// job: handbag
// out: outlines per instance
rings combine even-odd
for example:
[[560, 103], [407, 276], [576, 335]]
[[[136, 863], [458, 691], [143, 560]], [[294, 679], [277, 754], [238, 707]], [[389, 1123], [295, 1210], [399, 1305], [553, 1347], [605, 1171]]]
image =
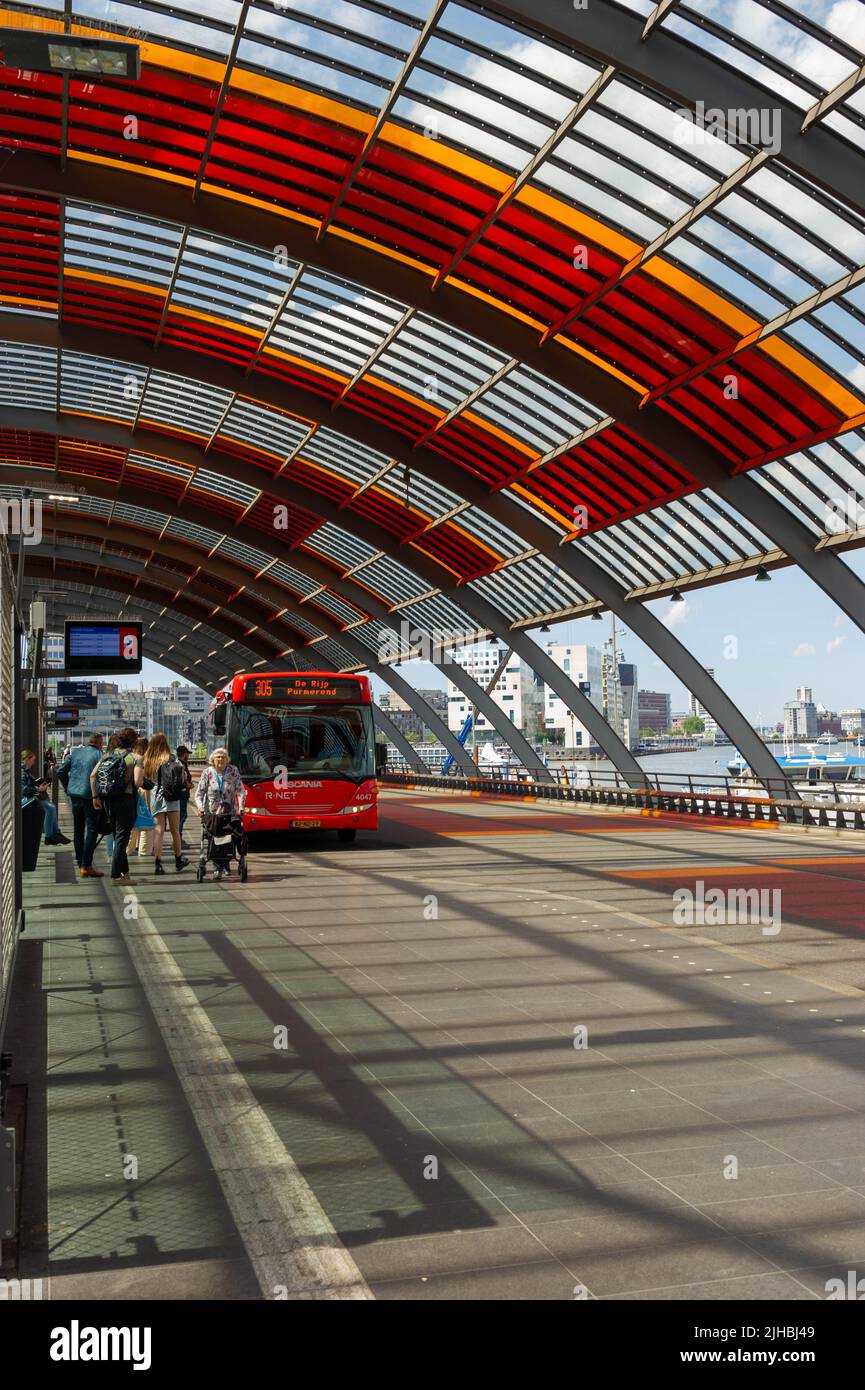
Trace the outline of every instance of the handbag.
[[133, 829], [144, 830], [150, 830], [156, 827], [156, 821], [148, 807], [145, 798], [139, 789], [138, 796], [136, 819], [134, 823]]

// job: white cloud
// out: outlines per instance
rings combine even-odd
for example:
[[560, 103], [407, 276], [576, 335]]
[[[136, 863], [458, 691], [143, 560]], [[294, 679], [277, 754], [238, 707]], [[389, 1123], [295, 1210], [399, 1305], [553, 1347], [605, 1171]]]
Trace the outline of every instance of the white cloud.
[[826, 645], [826, 654], [829, 655], [836, 649], [846, 641], [846, 636], [842, 635], [830, 640]]
[[662, 623], [668, 628], [680, 627], [684, 625], [694, 613], [693, 605], [686, 599], [679, 602], [670, 604], [666, 612], [661, 619]]
[[803, 642], [798, 645], [792, 654], [794, 658], [797, 657], [812, 656], [816, 655], [816, 648], [811, 644]]

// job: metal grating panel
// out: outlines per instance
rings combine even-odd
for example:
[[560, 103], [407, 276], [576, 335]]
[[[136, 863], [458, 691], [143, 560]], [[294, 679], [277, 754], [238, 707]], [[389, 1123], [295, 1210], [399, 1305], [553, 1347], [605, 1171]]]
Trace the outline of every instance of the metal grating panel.
[[14, 729], [15, 685], [14, 658], [15, 651], [14, 582], [5, 539], [0, 535], [0, 1047], [2, 1041], [17, 941], [17, 925], [15, 869], [18, 814], [15, 802], [15, 733]]

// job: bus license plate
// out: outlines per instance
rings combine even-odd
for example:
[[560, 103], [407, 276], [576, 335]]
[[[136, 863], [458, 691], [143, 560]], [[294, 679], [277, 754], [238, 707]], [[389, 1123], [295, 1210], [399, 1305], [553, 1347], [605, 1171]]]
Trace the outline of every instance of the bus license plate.
[[311, 828], [321, 828], [321, 820], [293, 819], [290, 823], [290, 827], [302, 829]]

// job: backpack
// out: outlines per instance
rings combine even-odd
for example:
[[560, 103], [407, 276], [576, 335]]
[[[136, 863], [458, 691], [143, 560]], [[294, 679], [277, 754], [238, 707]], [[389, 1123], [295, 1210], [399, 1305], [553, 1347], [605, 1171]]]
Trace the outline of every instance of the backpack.
[[115, 799], [129, 792], [126, 773], [126, 751], [119, 750], [106, 755], [98, 764], [95, 781], [98, 795], [100, 799], [109, 800]]
[[182, 763], [176, 758], [172, 757], [162, 764], [159, 771], [159, 781], [163, 795], [166, 801], [178, 801], [186, 789], [186, 774]]

